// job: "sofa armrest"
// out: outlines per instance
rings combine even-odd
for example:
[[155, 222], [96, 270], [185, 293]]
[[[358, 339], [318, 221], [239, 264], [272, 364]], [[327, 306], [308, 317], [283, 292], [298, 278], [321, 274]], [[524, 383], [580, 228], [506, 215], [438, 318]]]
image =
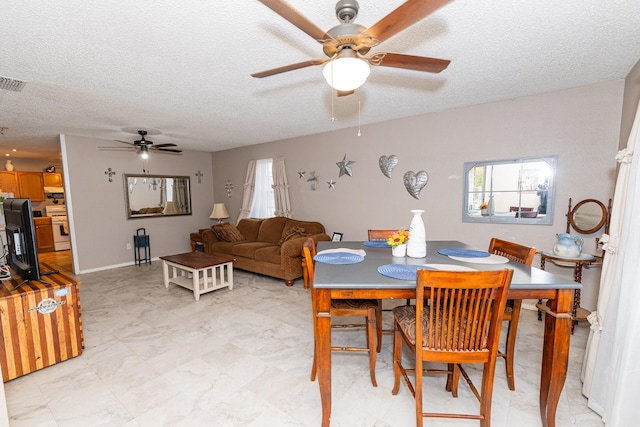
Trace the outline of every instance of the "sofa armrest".
[[214, 242], [218, 242], [220, 241], [217, 236], [211, 228], [204, 230], [202, 233], [202, 237], [204, 244], [204, 249], [206, 253], [209, 253], [209, 249]]
[[294, 238], [287, 241], [282, 244], [281, 249], [281, 253], [283, 257], [290, 257], [292, 258], [301, 257], [302, 249], [303, 245], [307, 238], [311, 237], [314, 241], [316, 246], [318, 241], [330, 241], [331, 239], [328, 235], [324, 234], [318, 234], [310, 236], [303, 236]]

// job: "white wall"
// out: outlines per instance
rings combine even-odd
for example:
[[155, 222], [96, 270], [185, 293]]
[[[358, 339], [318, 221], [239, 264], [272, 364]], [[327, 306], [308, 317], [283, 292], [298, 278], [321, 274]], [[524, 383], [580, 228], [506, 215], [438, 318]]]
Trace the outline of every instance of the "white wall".
[[[428, 240], [461, 240], [479, 248], [487, 248], [490, 237], [494, 236], [534, 246], [541, 250], [550, 250], [556, 241], [555, 233], [565, 232], [567, 203], [570, 196], [575, 202], [587, 198], [596, 198], [606, 203], [613, 193], [624, 81], [620, 80], [579, 88], [469, 107], [363, 126], [361, 138], [357, 136], [357, 129], [349, 129], [213, 153], [214, 189], [216, 195], [225, 195], [224, 185], [229, 179], [234, 185], [232, 198], [218, 197], [219, 201], [225, 201], [233, 219], [239, 213], [242, 197], [242, 189], [247, 163], [252, 158], [285, 157], [294, 218], [320, 220], [329, 232], [343, 232], [345, 240], [364, 240], [368, 228], [408, 228], [411, 209], [424, 209]], [[463, 162], [537, 156], [558, 155], [558, 167], [554, 224], [547, 226], [462, 223]], [[403, 187], [402, 175], [408, 170], [428, 172], [430, 180], [417, 201]], [[600, 269], [584, 271], [583, 307], [595, 309]], [[378, 166], [380, 155], [398, 155], [399, 163], [390, 180], [381, 173]], [[353, 176], [339, 176], [337, 164], [345, 154], [354, 161]], [[317, 190], [313, 192], [306, 180], [312, 170], [319, 175]], [[571, 276], [570, 269], [549, 266], [548, 270]], [[595, 235], [586, 237], [586, 251], [593, 248]], [[332, 179], [336, 182], [335, 188], [329, 190], [327, 182]], [[300, 170], [306, 171], [305, 180], [297, 177]], [[361, 110], [366, 121], [366, 104]]]

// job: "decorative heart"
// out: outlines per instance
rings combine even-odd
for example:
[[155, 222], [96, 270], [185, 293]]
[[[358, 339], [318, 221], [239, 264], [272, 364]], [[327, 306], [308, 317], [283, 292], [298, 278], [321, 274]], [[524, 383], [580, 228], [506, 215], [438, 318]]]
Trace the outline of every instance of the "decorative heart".
[[379, 165], [380, 169], [385, 176], [392, 179], [392, 173], [394, 169], [398, 163], [398, 159], [396, 155], [391, 155], [388, 157], [383, 155], [379, 159]]
[[404, 175], [403, 179], [405, 187], [411, 196], [417, 199], [419, 199], [420, 192], [426, 185], [428, 181], [428, 174], [424, 171], [419, 171], [417, 174], [412, 171], [407, 171]]

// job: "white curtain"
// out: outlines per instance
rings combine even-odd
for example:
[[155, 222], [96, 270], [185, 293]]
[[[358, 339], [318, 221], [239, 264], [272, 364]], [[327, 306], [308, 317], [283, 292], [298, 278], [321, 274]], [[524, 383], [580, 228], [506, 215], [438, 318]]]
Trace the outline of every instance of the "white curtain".
[[640, 350], [640, 185], [639, 151], [634, 149], [640, 137], [640, 104], [626, 148], [619, 152], [616, 158], [620, 163], [613, 202], [610, 234], [603, 236], [605, 253], [597, 310], [589, 316], [591, 329], [583, 366], [583, 393], [589, 397], [588, 406], [602, 416], [605, 424], [613, 426], [626, 426], [637, 425], [640, 419], [640, 406], [637, 401], [640, 396], [640, 365], [637, 361]]
[[244, 185], [242, 206], [240, 212], [238, 216], [237, 223], [239, 223], [241, 219], [249, 217], [251, 211], [253, 199], [254, 191], [255, 178], [256, 164], [256, 160], [249, 161], [246, 175]]
[[289, 194], [289, 187], [285, 167], [285, 163], [283, 158], [278, 158], [273, 160], [273, 182], [275, 209], [275, 216], [281, 216], [291, 218], [291, 208]]
[[269, 218], [275, 216], [275, 208], [272, 171], [272, 159], [260, 159], [256, 161], [253, 199], [251, 208], [250, 217], [255, 218]]

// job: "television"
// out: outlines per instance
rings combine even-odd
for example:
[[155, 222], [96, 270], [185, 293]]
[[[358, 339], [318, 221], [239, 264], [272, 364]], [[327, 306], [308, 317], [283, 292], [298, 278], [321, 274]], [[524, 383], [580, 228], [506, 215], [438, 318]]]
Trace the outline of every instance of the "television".
[[38, 259], [37, 244], [35, 234], [35, 230], [31, 200], [27, 198], [7, 198], [3, 203], [6, 226], [7, 244], [8, 248], [7, 255], [7, 263], [11, 268], [23, 281], [22, 283], [32, 280], [40, 280], [41, 276]]

